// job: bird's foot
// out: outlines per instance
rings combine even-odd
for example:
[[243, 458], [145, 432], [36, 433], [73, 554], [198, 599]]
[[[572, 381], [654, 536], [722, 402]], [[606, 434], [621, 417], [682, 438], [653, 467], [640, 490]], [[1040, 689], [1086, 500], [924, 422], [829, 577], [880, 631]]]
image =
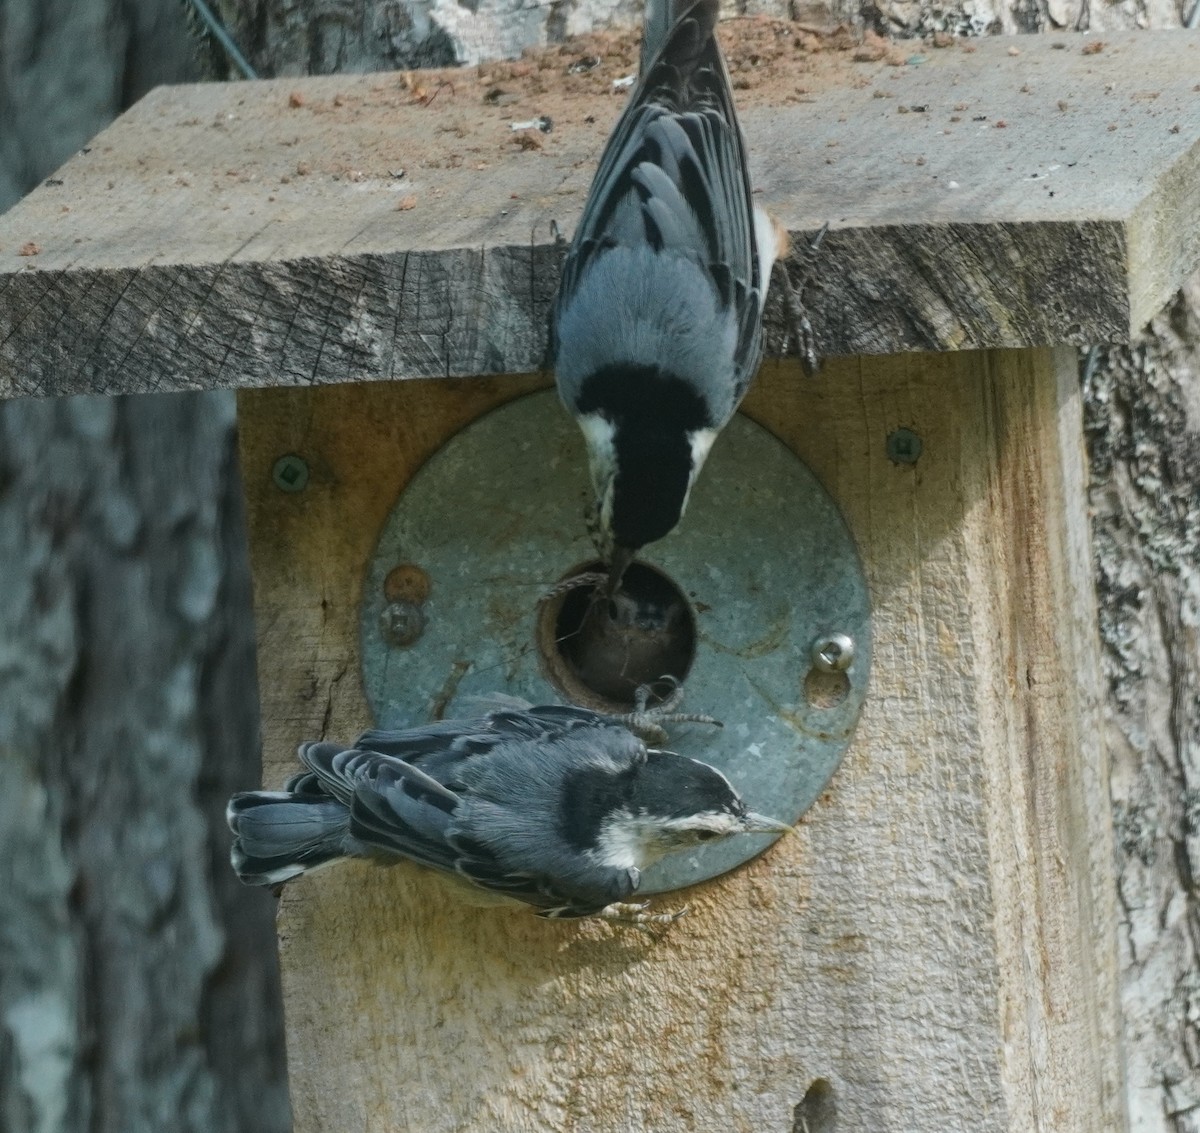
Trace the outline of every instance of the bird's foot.
[[[682, 681], [670, 674], [665, 674], [654, 684], [642, 684], [635, 690], [635, 705], [637, 713], [646, 714], [650, 712], [673, 714], [683, 700], [683, 690]], [[655, 709], [648, 708], [650, 698], [656, 691], [654, 685], [665, 683], [669, 686], [669, 691], [662, 699]]]
[[[560, 230], [556, 220], [550, 219], [550, 234], [553, 244], [553, 253], [559, 277], [561, 276], [569, 248], [568, 242]], [[543, 355], [541, 369], [548, 373], [553, 373], [555, 369], [555, 336], [551, 333], [547, 338]], [[537, 241], [536, 226], [531, 231], [530, 241], [533, 246]]]
[[[701, 723], [719, 727], [723, 726], [722, 722], [706, 714], [676, 712], [683, 697], [683, 685], [675, 676], [665, 675], [656, 682], [639, 686], [635, 693], [635, 708], [633, 712], [609, 717], [616, 722], [620, 723], [646, 742], [652, 744], [664, 744], [669, 737], [664, 725], [686, 723]], [[649, 708], [649, 698], [656, 693], [655, 686], [664, 682], [670, 684], [670, 690], [658, 705]]]
[[611, 923], [634, 927], [657, 938], [661, 935], [661, 931], [674, 923], [686, 914], [690, 907], [686, 905], [674, 911], [661, 913], [648, 913], [649, 902], [632, 903], [616, 902], [605, 907], [595, 916]]
[[810, 242], [799, 257], [802, 273], [798, 286], [793, 286], [785, 261], [777, 259], [772, 269], [780, 280], [788, 333], [784, 346], [785, 351], [793, 340], [806, 373], [813, 375], [820, 369], [820, 359], [817, 350], [816, 339], [803, 302], [803, 293], [813, 275], [813, 263], [819, 251], [829, 227], [827, 222]]
[[599, 501], [592, 496], [584, 508], [583, 518], [586, 532], [598, 557], [603, 560], [607, 560], [607, 545], [609, 541], [606, 537], [603, 528]]

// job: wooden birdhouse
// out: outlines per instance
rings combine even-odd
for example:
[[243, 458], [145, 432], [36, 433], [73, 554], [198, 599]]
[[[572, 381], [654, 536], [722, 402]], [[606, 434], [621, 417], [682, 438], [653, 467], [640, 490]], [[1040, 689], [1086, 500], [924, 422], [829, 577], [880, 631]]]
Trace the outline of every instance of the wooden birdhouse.
[[[285, 888], [278, 920], [296, 1131], [770, 1130], [827, 1129], [831, 1097], [843, 1129], [1097, 1132], [1125, 1128], [1118, 1035], [1115, 885], [1082, 441], [1078, 348], [1129, 339], [1200, 264], [1200, 104], [1197, 36], [1166, 32], [1110, 36], [1099, 53], [1066, 36], [1002, 40], [852, 65], [831, 54], [737, 92], [759, 195], [799, 248], [828, 222], [805, 296], [825, 364], [814, 378], [777, 352], [786, 332], [777, 300], [768, 311], [769, 355], [737, 422], [717, 444], [680, 532], [645, 552], [688, 624], [677, 662], [691, 709], [723, 718], [721, 733], [688, 725], [679, 749], [720, 762], [762, 809], [805, 811], [797, 833], [745, 862], [702, 858], [658, 876], [652, 890], [715, 878], [655, 902], [691, 911], [660, 937], [460, 905], [418, 868], [347, 865]], [[453, 714], [469, 694], [498, 691], [544, 701], [572, 695], [583, 661], [561, 656], [559, 622], [540, 626], [539, 594], [592, 557], [582, 515], [587, 493], [583, 445], [541, 373], [560, 254], [551, 223], [569, 235], [622, 98], [603, 67], [573, 74], [557, 53], [540, 69], [525, 64], [414, 81], [395, 74], [161, 88], [144, 99], [0, 222], [0, 397], [236, 389], [253, 564], [267, 784], [291, 775], [298, 741]], [[1137, 98], [1151, 73], [1157, 98]]]

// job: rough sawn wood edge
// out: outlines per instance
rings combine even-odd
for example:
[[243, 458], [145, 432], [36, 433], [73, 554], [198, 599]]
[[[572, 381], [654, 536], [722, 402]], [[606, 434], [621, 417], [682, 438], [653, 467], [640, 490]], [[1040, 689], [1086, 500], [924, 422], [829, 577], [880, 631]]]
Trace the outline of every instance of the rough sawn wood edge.
[[[55, 271], [9, 277], [0, 299], [0, 397], [322, 385], [351, 381], [462, 377], [531, 371], [543, 365], [561, 253], [552, 243], [295, 259]], [[954, 350], [1127, 340], [1131, 331], [1125, 229], [1115, 221], [1085, 224], [957, 225], [832, 229], [825, 238], [804, 296], [821, 351], [827, 355]], [[765, 315], [768, 349], [778, 355], [789, 336], [780, 300], [773, 289]], [[800, 249], [812, 233], [794, 232], [793, 246]], [[796, 253], [791, 272], [801, 282]]]
[[[535, 159], [494, 149], [500, 127], [477, 103], [405, 105], [396, 74], [170, 88], [153, 92], [0, 221], [0, 397], [284, 386], [523, 372], [542, 366], [560, 253], [549, 235], [552, 220], [570, 230], [607, 127], [573, 106]], [[792, 230], [792, 277], [799, 282], [804, 241], [827, 219], [832, 223], [805, 294], [820, 351], [827, 356], [1126, 342], [1200, 263], [1200, 234], [1188, 221], [1200, 204], [1200, 99], [1193, 95], [1187, 34], [1109, 37], [1103, 53], [1083, 66], [1062, 42], [1026, 42], [1012, 59], [999, 39], [972, 44], [973, 56], [937, 51], [920, 68], [880, 68], [906, 77], [894, 90], [871, 68], [817, 81], [815, 121], [798, 105], [750, 105], [744, 113], [761, 198]], [[414, 211], [398, 212], [388, 162], [400, 135], [417, 158], [411, 182], [427, 181]], [[782, 352], [787, 330], [777, 293], [766, 311], [769, 353]], [[880, 116], [888, 98], [920, 92], [929, 113]], [[945, 114], [971, 93], [1010, 120]], [[1069, 114], [1046, 101], [1059, 70], [1074, 75]], [[1139, 89], [1156, 49], [1164, 62], [1150, 92]], [[458, 143], [462, 168], [428, 158]]]

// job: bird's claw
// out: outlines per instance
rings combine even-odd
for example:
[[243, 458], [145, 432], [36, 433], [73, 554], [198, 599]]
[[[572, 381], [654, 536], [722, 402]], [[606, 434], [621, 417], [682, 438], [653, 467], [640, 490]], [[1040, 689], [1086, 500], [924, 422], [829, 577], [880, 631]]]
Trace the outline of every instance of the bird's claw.
[[[552, 218], [549, 225], [555, 263], [560, 277], [561, 277], [569, 248], [568, 242], [561, 232], [556, 220]], [[545, 371], [553, 373], [555, 369], [555, 336], [552, 332], [547, 337], [544, 349], [541, 368]], [[536, 227], [531, 232], [531, 245], [535, 243], [536, 237]]]
[[[646, 742], [656, 745], [665, 743], [669, 737], [664, 725], [684, 723], [701, 723], [719, 727], [724, 726], [721, 722], [706, 714], [692, 713], [681, 713], [676, 710], [683, 699], [683, 685], [674, 675], [666, 674], [656, 682], [640, 685], [635, 692], [635, 708], [633, 712], [611, 717], [614, 721], [622, 724]], [[658, 705], [652, 708], [648, 707], [650, 697], [656, 694], [656, 686], [667, 681], [671, 689]]]
[[602, 525], [599, 501], [592, 497], [584, 509], [584, 519], [585, 529], [592, 544], [598, 556], [602, 559], [607, 559], [606, 539]]
[[639, 929], [657, 938], [661, 933], [655, 930], [665, 929], [685, 915], [691, 907], [687, 905], [674, 911], [661, 913], [648, 913], [649, 902], [639, 902], [635, 903], [615, 902], [605, 907], [596, 916], [611, 923], [625, 925]]
[[830, 227], [828, 220], [813, 238], [808, 243], [805, 259], [808, 260], [815, 256], [818, 252]]
[[[664, 674], [657, 682], [640, 684], [635, 691], [635, 709], [637, 714], [644, 715], [652, 711], [663, 713], [669, 713], [674, 711], [682, 701], [683, 693], [682, 683], [672, 674]], [[655, 710], [648, 709], [649, 701], [651, 696], [655, 694], [655, 684], [667, 683], [670, 689]]]
[[805, 251], [799, 258], [803, 272], [798, 286], [793, 287], [785, 261], [777, 260], [773, 268], [780, 280], [788, 332], [783, 345], [785, 353], [793, 339], [804, 370], [811, 376], [819, 371], [821, 360], [817, 351], [816, 338], [803, 302], [803, 294], [812, 276], [812, 264], [823, 242], [829, 227], [828, 221], [808, 244]]

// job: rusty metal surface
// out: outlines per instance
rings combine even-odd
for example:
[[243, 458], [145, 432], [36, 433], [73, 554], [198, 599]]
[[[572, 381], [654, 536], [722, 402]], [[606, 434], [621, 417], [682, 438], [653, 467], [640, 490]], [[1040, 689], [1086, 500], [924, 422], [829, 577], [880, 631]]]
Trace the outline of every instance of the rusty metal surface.
[[[824, 789], [848, 745], [866, 693], [871, 653], [868, 593], [857, 550], [834, 502], [803, 464], [767, 431], [738, 415], [717, 441], [678, 531], [647, 549], [646, 559], [670, 576], [688, 597], [696, 621], [698, 646], [688, 679], [685, 709], [711, 714], [724, 722], [723, 730], [692, 724], [671, 728], [671, 747], [725, 771], [752, 808], [789, 820], [798, 819]], [[590, 495], [582, 439], [551, 391], [521, 398], [482, 417], [449, 440], [420, 470], [395, 504], [368, 566], [361, 626], [364, 689], [379, 726], [397, 727], [476, 710], [470, 699], [499, 692], [542, 704], [560, 699], [545, 677], [533, 636], [537, 597], [573, 566], [594, 556], [582, 517]], [[646, 872], [643, 893], [668, 891], [721, 874], [761, 852], [774, 839], [748, 836], [674, 856]], [[426, 573], [429, 587], [420, 604], [425, 627], [416, 642], [400, 648], [385, 641], [388, 578], [401, 566]], [[844, 673], [814, 670], [813, 643], [843, 633], [854, 642], [854, 661]]]

